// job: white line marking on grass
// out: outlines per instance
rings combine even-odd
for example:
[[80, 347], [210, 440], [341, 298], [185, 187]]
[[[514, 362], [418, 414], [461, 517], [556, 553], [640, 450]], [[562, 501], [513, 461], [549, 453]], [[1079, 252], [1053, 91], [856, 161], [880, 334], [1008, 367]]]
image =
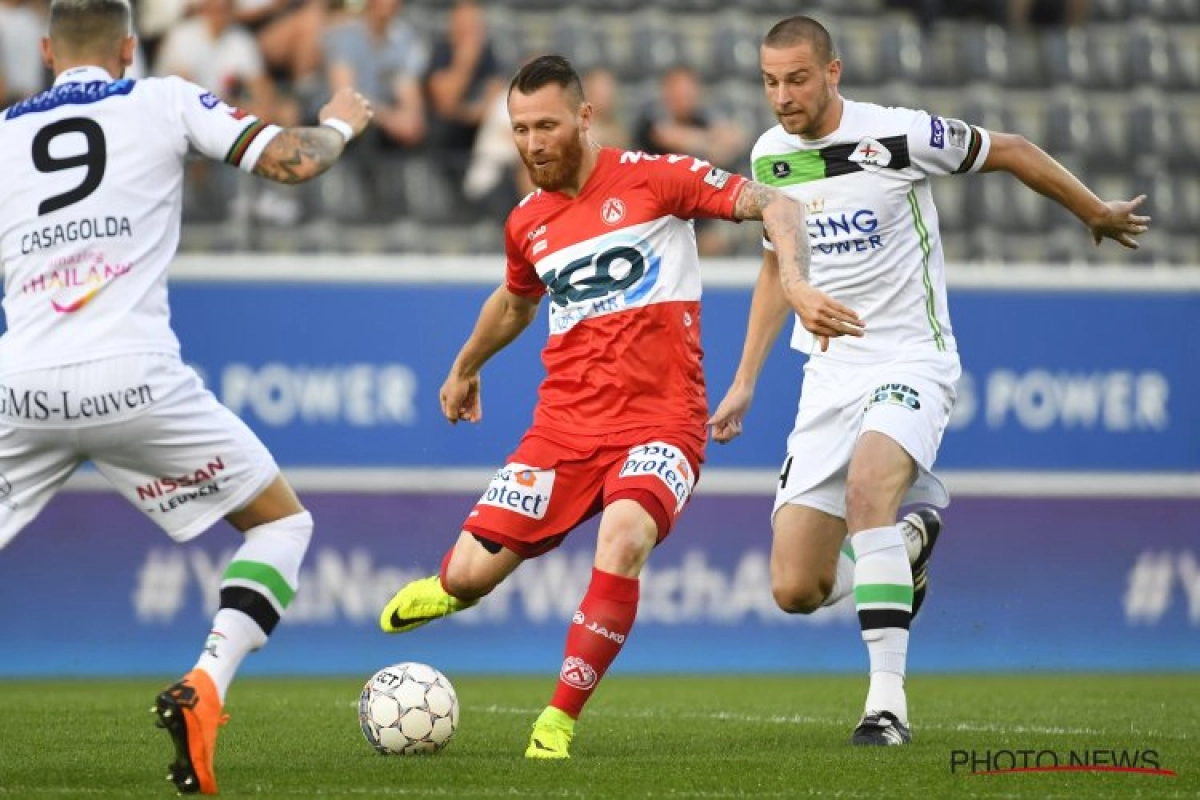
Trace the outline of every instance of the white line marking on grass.
[[[1108, 734], [1112, 731], [1094, 728], [1030, 725], [1011, 725], [965, 721], [951, 724], [923, 724], [918, 720], [914, 728], [920, 730], [980, 733], [1049, 735], [1054, 736], [1095, 736]], [[687, 719], [772, 724], [824, 724], [835, 725], [845, 723], [846, 718], [791, 714], [760, 715], [726, 711], [671, 713], [666, 719]], [[662, 710], [630, 711], [595, 709], [588, 712], [588, 717], [611, 717], [633, 719], [665, 718]], [[476, 712], [536, 716], [543, 709], [492, 705], [471, 709]], [[1136, 732], [1147, 738], [1186, 740], [1193, 738], [1189, 734], [1146, 730]]]

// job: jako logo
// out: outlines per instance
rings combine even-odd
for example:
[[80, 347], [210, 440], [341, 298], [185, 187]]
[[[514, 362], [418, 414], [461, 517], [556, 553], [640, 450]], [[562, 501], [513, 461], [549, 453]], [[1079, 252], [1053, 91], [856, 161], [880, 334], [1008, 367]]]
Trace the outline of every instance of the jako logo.
[[631, 449], [619, 473], [619, 477], [655, 476], [669, 488], [676, 499], [676, 515], [680, 512], [690, 496], [695, 480], [695, 475], [687, 459], [678, 447], [664, 442], [653, 442], [648, 444]]
[[538, 520], [543, 519], [547, 510], [555, 479], [555, 470], [542, 470], [522, 464], [512, 463], [497, 472], [478, 503], [507, 510]]

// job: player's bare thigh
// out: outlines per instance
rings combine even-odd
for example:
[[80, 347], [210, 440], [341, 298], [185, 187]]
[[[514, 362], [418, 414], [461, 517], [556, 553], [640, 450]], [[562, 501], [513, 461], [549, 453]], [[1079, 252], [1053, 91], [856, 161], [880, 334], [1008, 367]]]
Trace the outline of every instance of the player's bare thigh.
[[849, 467], [846, 486], [846, 525], [849, 531], [855, 532], [892, 525], [905, 495], [916, 479], [917, 467], [913, 458], [899, 443], [884, 433], [868, 430], [859, 437]]
[[773, 539], [770, 568], [773, 598], [780, 608], [789, 613], [810, 613], [819, 608], [832, 590], [840, 551], [845, 540], [847, 529], [843, 519], [806, 505], [787, 503], [778, 509], [773, 518]]
[[598, 569], [605, 572], [631, 578], [639, 575], [658, 539], [658, 526], [651, 514], [637, 501], [630, 499], [617, 499], [606, 508], [601, 519], [594, 565]]
[[282, 475], [277, 475], [269, 485], [243, 508], [226, 515], [225, 519], [241, 532], [288, 517], [301, 513], [305, 510], [292, 488]]

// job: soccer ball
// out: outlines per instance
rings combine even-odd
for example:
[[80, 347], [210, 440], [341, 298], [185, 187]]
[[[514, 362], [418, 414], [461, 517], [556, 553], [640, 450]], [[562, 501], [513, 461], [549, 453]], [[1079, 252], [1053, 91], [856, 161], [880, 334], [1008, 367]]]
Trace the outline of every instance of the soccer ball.
[[456, 692], [447, 678], [435, 668], [421, 663], [403, 662], [381, 669], [366, 682], [359, 699], [358, 714], [362, 731], [368, 743], [383, 755], [402, 755], [434, 753], [446, 746], [455, 734], [459, 719], [459, 706]]

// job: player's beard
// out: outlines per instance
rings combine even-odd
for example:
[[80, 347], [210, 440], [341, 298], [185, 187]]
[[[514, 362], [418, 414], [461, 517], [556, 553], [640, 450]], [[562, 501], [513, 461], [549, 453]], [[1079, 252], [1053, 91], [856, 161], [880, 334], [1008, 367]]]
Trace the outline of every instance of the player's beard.
[[785, 120], [777, 116], [786, 132], [793, 135], [798, 135], [806, 139], [812, 139], [819, 138], [818, 133], [822, 127], [834, 94], [830, 91], [828, 81], [824, 81], [824, 85], [814, 106], [809, 108], [800, 120], [795, 119]]
[[544, 191], [557, 191], [573, 183], [581, 167], [583, 156], [583, 145], [579, 136], [573, 136], [563, 145], [558, 159], [538, 168], [526, 153], [520, 153], [532, 183]]

